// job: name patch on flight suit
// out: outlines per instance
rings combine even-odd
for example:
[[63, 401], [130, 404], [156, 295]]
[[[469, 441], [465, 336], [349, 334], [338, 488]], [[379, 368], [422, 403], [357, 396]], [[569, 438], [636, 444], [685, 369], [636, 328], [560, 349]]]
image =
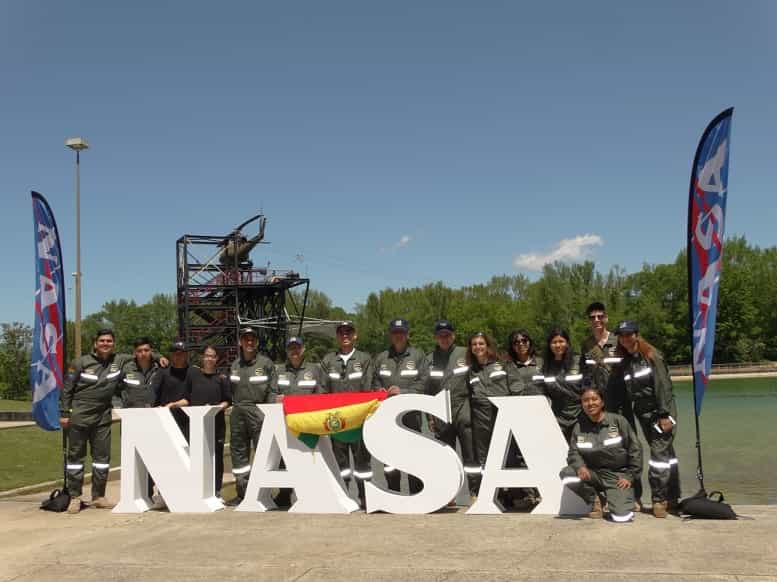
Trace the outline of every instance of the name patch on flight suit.
[[610, 425], [608, 428], [608, 436], [609, 438], [613, 438], [619, 436], [619, 431], [618, 427], [614, 425]]
[[308, 371], [310, 370], [304, 372], [303, 377], [304, 380], [311, 380], [313, 379], [313, 375], [312, 371]]
[[456, 366], [459, 367], [464, 367], [468, 364], [466, 364], [466, 359], [464, 358], [459, 358], [456, 362]]
[[362, 372], [362, 366], [361, 362], [357, 361], [355, 361], [353, 367], [354, 372]]

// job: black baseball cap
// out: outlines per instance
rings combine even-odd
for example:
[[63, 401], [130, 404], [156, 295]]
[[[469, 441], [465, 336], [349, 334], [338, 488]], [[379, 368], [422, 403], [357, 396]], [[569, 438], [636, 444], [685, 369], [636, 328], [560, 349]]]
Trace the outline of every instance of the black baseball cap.
[[240, 337], [242, 337], [246, 335], [252, 335], [256, 337], [258, 337], [258, 333], [256, 329], [252, 327], [248, 326], [250, 327], [245, 327], [240, 330]]
[[286, 341], [286, 347], [288, 348], [291, 344], [295, 343], [301, 346], [304, 346], [304, 341], [302, 337], [298, 336], [294, 335], [296, 336], [290, 336]]
[[406, 333], [409, 332], [410, 326], [409, 322], [403, 318], [392, 319], [389, 325], [389, 332], [401, 331]]
[[345, 320], [338, 323], [336, 327], [336, 331], [340, 331], [342, 329], [349, 328], [347, 329], [355, 330], [355, 326], [354, 322], [349, 320]]
[[171, 345], [170, 350], [169, 348], [169, 353], [182, 352], [188, 352], [188, 346], [182, 341], [177, 341]]
[[455, 326], [450, 321], [446, 320], [439, 320], [435, 325], [434, 330], [434, 334], [436, 335], [443, 332], [454, 333], [455, 331]]
[[624, 333], [639, 333], [639, 327], [637, 323], [633, 321], [629, 320], [624, 320], [619, 323], [614, 333], [617, 335]]

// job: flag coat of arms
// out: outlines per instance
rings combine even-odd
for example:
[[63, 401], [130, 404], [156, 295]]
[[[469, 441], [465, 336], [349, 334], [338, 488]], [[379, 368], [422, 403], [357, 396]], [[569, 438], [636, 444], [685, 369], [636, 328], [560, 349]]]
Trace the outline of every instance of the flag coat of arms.
[[387, 397], [387, 393], [383, 391], [359, 392], [303, 395], [288, 395], [282, 400], [287, 429], [309, 447], [314, 448], [318, 442], [320, 436], [327, 435], [336, 440], [347, 442], [355, 442], [361, 439], [363, 423], [377, 410], [381, 401]]

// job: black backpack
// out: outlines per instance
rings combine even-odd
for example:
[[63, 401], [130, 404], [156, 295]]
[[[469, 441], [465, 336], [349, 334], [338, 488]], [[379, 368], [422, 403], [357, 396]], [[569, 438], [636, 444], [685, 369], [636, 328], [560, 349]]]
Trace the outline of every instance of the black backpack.
[[44, 500], [41, 504], [40, 509], [43, 510], [57, 512], [63, 512], [67, 510], [71, 499], [70, 494], [64, 489], [57, 489], [52, 491], [48, 499]]
[[[702, 489], [694, 495], [681, 501], [679, 507], [681, 513], [692, 518], [701, 519], [721, 519], [728, 520], [737, 519], [737, 515], [729, 504], [724, 503], [724, 495], [719, 491], [714, 491], [708, 494]], [[715, 495], [718, 499], [713, 499]]]

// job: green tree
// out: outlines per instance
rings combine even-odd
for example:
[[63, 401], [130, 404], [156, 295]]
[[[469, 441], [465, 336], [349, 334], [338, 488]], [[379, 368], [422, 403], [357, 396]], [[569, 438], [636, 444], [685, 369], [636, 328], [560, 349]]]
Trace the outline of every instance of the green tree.
[[30, 367], [33, 329], [28, 325], [17, 322], [2, 324], [0, 334], [0, 389], [2, 389], [2, 397], [10, 399], [23, 399], [29, 397], [30, 393], [29, 374]]

